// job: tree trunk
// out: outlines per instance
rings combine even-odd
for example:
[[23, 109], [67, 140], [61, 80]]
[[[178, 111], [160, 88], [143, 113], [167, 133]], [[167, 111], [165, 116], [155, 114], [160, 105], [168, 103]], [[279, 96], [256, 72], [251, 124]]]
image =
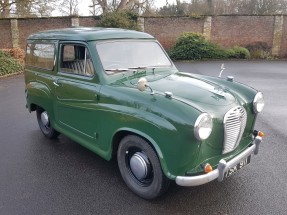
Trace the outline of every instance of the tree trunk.
[[6, 18], [8, 18], [10, 15], [10, 7], [9, 0], [4, 0], [3, 3], [1, 3], [2, 10], [1, 15], [1, 17]]
[[208, 11], [208, 15], [213, 15], [214, 13], [214, 8], [213, 1], [211, 0], [207, 0], [208, 9], [207, 13]]

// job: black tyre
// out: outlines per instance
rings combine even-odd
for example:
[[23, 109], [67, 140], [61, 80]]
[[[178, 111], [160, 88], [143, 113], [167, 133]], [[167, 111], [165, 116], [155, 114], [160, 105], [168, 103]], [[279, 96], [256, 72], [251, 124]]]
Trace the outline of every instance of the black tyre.
[[122, 139], [119, 146], [117, 154], [118, 165], [123, 179], [129, 188], [135, 193], [139, 196], [145, 199], [153, 199], [159, 196], [165, 192], [169, 188], [170, 181], [164, 174], [161, 168], [161, 166], [157, 155], [153, 148], [143, 139], [137, 136], [129, 135]]
[[49, 118], [47, 111], [44, 110], [40, 108], [39, 107], [36, 111], [38, 124], [39, 124], [40, 129], [45, 136], [51, 139], [56, 138], [59, 134], [59, 132], [57, 131], [51, 126]]

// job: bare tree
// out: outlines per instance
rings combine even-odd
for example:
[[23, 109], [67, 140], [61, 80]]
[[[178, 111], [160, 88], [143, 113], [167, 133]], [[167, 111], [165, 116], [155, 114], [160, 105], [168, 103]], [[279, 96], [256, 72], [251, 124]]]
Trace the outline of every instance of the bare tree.
[[14, 1], [4, 0], [0, 0], [0, 17], [2, 18], [6, 18], [10, 16], [10, 9], [11, 5], [12, 5], [16, 2]]
[[210, 15], [214, 14], [215, 8], [215, 4], [219, 1], [217, 0], [191, 0], [191, 4], [190, 2], [188, 12], [189, 14], [204, 15]]
[[277, 14], [281, 14], [286, 12], [286, 0], [238, 0], [238, 13], [241, 14], [245, 14], [264, 15]]
[[215, 15], [228, 14], [237, 14], [238, 12], [238, 4], [239, 0], [217, 0], [213, 2], [213, 7], [214, 11], [213, 11]]
[[55, 1], [57, 0], [0, 0], [0, 13], [1, 17], [7, 17], [11, 16], [15, 17], [22, 17], [41, 16], [50, 16], [52, 12], [55, 8]]
[[36, 15], [42, 17], [47, 17], [51, 16], [52, 13], [55, 9], [56, 11], [57, 4], [57, 0], [33, 0], [34, 2], [32, 6], [32, 10], [35, 14]]
[[286, 1], [282, 0], [258, 0], [255, 9], [255, 14], [263, 14], [261, 15], [270, 14], [275, 14], [284, 13], [286, 9]]
[[202, 14], [231, 14], [254, 15], [259, 15], [286, 14], [287, 8], [287, 0], [191, 0], [189, 8], [189, 13]]
[[189, 4], [187, 3], [182, 3], [178, 0], [176, 2], [176, 4], [168, 4], [168, 3], [164, 6], [158, 9], [157, 12], [159, 15], [164, 16], [181, 16], [186, 15], [188, 14]]
[[15, 14], [19, 17], [24, 17], [31, 16], [32, 10], [32, 6], [33, 2], [29, 0], [25, 0], [19, 1], [19, 0], [15, 2]]
[[207, 1], [207, 5], [208, 7], [207, 11], [211, 16], [214, 12], [214, 7], [213, 0], [205, 0]]
[[99, 14], [99, 10], [100, 10], [97, 6], [98, 0], [91, 0], [91, 5], [89, 5], [90, 11], [89, 9], [90, 15], [91, 13], [94, 17], [95, 16]]
[[151, 8], [151, 4], [152, 5], [154, 0], [89, 0], [91, 1], [91, 5], [89, 6], [91, 9], [92, 14], [95, 15], [104, 14], [108, 12], [118, 11], [125, 10], [132, 10], [137, 13], [142, 14]]
[[79, 1], [77, 0], [62, 0], [59, 5], [59, 10], [62, 14], [63, 15], [67, 15], [69, 16], [74, 15], [78, 15], [79, 11], [78, 5], [79, 7]]

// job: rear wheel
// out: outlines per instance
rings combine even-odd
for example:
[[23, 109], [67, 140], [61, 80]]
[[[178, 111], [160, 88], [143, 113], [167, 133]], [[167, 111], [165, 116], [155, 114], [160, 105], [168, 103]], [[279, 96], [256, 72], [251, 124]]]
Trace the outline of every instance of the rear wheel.
[[169, 188], [170, 181], [164, 174], [161, 168], [159, 160], [156, 153], [152, 147], [143, 139], [137, 136], [130, 135], [122, 139], [120, 143], [117, 154], [118, 164], [122, 177], [125, 182], [130, 189], [139, 196], [146, 199], [153, 199], [159, 196], [165, 192]]
[[40, 129], [45, 136], [51, 139], [56, 138], [59, 134], [59, 132], [54, 129], [51, 125], [49, 117], [47, 111], [43, 109], [39, 108], [36, 111], [38, 124], [39, 124]]

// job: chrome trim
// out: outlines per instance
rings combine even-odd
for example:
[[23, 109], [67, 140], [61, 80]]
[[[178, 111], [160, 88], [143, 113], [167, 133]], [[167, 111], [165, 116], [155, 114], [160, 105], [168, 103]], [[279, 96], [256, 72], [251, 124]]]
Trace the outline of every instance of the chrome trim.
[[[263, 93], [262, 92], [258, 92], [255, 96], [253, 100], [253, 110], [255, 114], [256, 114], [260, 113], [263, 109], [265, 104], [264, 99]], [[263, 105], [262, 110], [258, 111], [257, 106], [258, 101], [259, 97], [261, 97], [263, 101]]]
[[224, 128], [224, 137], [223, 152], [221, 153], [225, 154], [234, 150], [239, 144], [246, 126], [247, 118], [247, 113], [243, 106], [238, 106], [231, 109], [225, 114], [223, 122]]
[[259, 151], [259, 146], [262, 141], [261, 137], [257, 136], [254, 140], [253, 142], [254, 144], [250, 147], [249, 147], [241, 153], [229, 161], [228, 162], [223, 159], [220, 160], [217, 169], [203, 175], [195, 176], [177, 176], [175, 180], [178, 185], [183, 186], [198, 186], [204, 184], [205, 184], [216, 179], [220, 182], [223, 181], [224, 177], [224, 173], [230, 168], [234, 166], [245, 158], [252, 154], [253, 154], [257, 155]]
[[61, 86], [55, 81], [54, 80], [53, 84], [58, 87]]
[[85, 46], [85, 54], [84, 67], [84, 75], [86, 75], [86, 71], [87, 59], [87, 49]]
[[[203, 114], [199, 115], [195, 122], [194, 127], [194, 133], [195, 137], [199, 140], [203, 140], [208, 138], [210, 135], [212, 131], [213, 126], [212, 122], [212, 118], [209, 114], [205, 113], [201, 113]], [[206, 115], [211, 121], [211, 131], [207, 137], [203, 139], [200, 137], [199, 132], [200, 127], [199, 127], [202, 120]]]
[[49, 119], [48, 115], [46, 111], [43, 111], [41, 114], [41, 121], [46, 128], [49, 124]]
[[140, 152], [137, 152], [131, 157], [130, 162], [130, 168], [135, 177], [139, 180], [142, 180], [147, 177], [147, 176], [149, 172], [149, 165], [146, 160], [148, 159], [143, 157], [145, 157], [145, 155]]

